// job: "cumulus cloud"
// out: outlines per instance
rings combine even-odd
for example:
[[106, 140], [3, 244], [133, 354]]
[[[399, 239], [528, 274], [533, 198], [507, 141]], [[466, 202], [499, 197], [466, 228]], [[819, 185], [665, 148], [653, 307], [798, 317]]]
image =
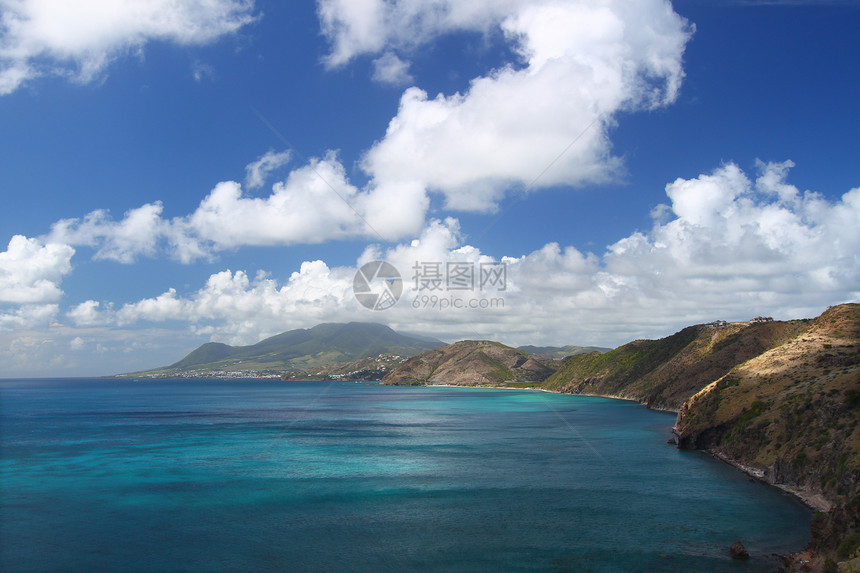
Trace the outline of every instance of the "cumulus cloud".
[[149, 41], [165, 41], [184, 45], [208, 43], [233, 32], [254, 20], [252, 0], [79, 0], [72, 2], [61, 0], [2, 0], [0, 22], [0, 95], [11, 93], [28, 81], [43, 75], [57, 75], [71, 77], [78, 81], [88, 82], [99, 76], [113, 59], [141, 50]]
[[103, 325], [109, 323], [111, 319], [103, 310], [109, 310], [113, 307], [109, 303], [104, 309], [100, 308], [100, 302], [92, 300], [88, 300], [71, 308], [66, 312], [66, 316], [70, 319], [77, 325], [86, 327]]
[[393, 85], [397, 86], [407, 84], [415, 80], [409, 72], [410, 63], [400, 58], [392, 52], [388, 52], [373, 61], [373, 80], [380, 83]]
[[245, 187], [248, 189], [256, 189], [263, 186], [271, 172], [285, 165], [289, 162], [291, 155], [289, 151], [277, 152], [270, 150], [257, 160], [246, 167], [246, 172]]
[[252, 279], [243, 271], [224, 271], [211, 275], [203, 287], [189, 296], [181, 297], [172, 288], [158, 296], [126, 304], [115, 310], [111, 304], [102, 306], [97, 301], [87, 301], [67, 313], [67, 317], [80, 326], [102, 325], [111, 324], [122, 327], [143, 322], [179, 321], [190, 324], [194, 333], [211, 335], [221, 340], [236, 343], [255, 342], [259, 337], [288, 329], [306, 327], [307, 321], [322, 322], [343, 318], [343, 308], [352, 306], [355, 317], [359, 317], [359, 310], [354, 301], [351, 289], [355, 270], [343, 268], [331, 269], [322, 261], [306, 261], [283, 285], [261, 273]]
[[44, 244], [35, 239], [17, 235], [10, 240], [6, 251], [0, 253], [0, 303], [33, 304], [55, 303], [62, 297], [60, 285], [64, 276], [71, 271], [71, 259], [75, 252], [69, 245], [52, 242]]
[[88, 246], [98, 248], [94, 258], [127, 263], [134, 261], [139, 255], [153, 256], [156, 252], [158, 241], [164, 234], [169, 234], [168, 223], [161, 218], [163, 207], [160, 201], [127, 211], [121, 221], [113, 221], [107, 210], [97, 210], [90, 213], [82, 219], [63, 219], [53, 224], [50, 232], [45, 241], [80, 246]]
[[388, 47], [404, 51], [408, 51], [439, 36], [456, 31], [470, 31], [487, 32], [518, 7], [526, 3], [522, 0], [500, 0], [490, 3], [473, 0], [436, 0], [429, 2], [421, 0], [399, 0], [395, 2], [387, 2], [383, 0], [318, 0], [318, 12], [323, 33], [331, 43], [332, 49], [325, 62], [332, 67], [342, 66], [360, 54], [377, 53]]
[[[455, 30], [498, 30], [520, 59], [472, 81], [467, 92], [431, 97], [417, 86], [406, 90], [383, 138], [366, 151], [359, 164], [369, 179], [361, 189], [350, 182], [346, 169], [333, 150], [294, 169], [265, 196], [251, 196], [247, 193], [263, 186], [270, 173], [288, 163], [290, 153], [270, 151], [246, 167], [245, 187], [231, 180], [218, 183], [191, 214], [169, 220], [162, 218], [163, 206], [157, 201], [128, 211], [118, 222], [104, 209], [55, 223], [47, 240], [96, 248], [96, 258], [127, 262], [165, 252], [184, 262], [211, 257], [219, 251], [247, 246], [275, 246], [361, 238], [395, 241], [418, 234], [425, 225], [431, 194], [442, 193], [450, 210], [492, 212], [503, 195], [512, 188], [575, 185], [609, 179], [621, 169], [621, 160], [612, 155], [608, 132], [616, 112], [665, 105], [674, 101], [683, 75], [681, 60], [691, 29], [664, 0], [611, 0], [597, 4], [583, 0], [563, 3], [510, 1], [486, 4], [475, 2], [344, 2], [320, 1], [319, 10], [323, 29], [332, 44], [331, 64], [344, 63], [361, 54], [381, 54], [376, 60], [377, 80], [398, 82], [407, 79], [409, 64], [396, 53], [406, 45], [418, 45]], [[251, 17], [234, 5], [234, 17]]]
[[218, 248], [229, 248], [247, 245], [269, 245], [302, 242], [320, 242], [325, 240], [367, 235], [369, 231], [353, 207], [360, 191], [348, 181], [344, 168], [332, 153], [322, 160], [312, 159], [309, 164], [291, 172], [285, 181], [274, 184], [272, 195], [265, 198], [244, 197], [241, 187], [235, 182], [220, 183], [201, 203], [195, 212], [186, 219], [187, 230], [204, 241], [212, 243]]
[[675, 101], [683, 76], [682, 57], [692, 29], [664, 0], [617, 1], [601, 2], [550, 2], [466, 3], [370, 2], [371, 10], [359, 13], [350, 2], [322, 2], [320, 12], [323, 28], [334, 46], [328, 62], [339, 65], [363, 53], [377, 53], [385, 47], [427, 41], [446, 32], [498, 28], [520, 59], [472, 81], [466, 93], [430, 95], [416, 86], [406, 90], [383, 138], [367, 152], [361, 165], [372, 177], [378, 189], [404, 184], [419, 185], [427, 192], [442, 192], [450, 209], [470, 211], [491, 211], [505, 192], [515, 186], [530, 188], [604, 181], [617, 175], [622, 161], [612, 155], [608, 132], [618, 111], [655, 108]]
[[[416, 240], [386, 248], [370, 245], [352, 267], [331, 267], [322, 261], [307, 261], [284, 282], [262, 274], [252, 278], [240, 270], [214, 273], [200, 290], [182, 296], [173, 289], [154, 297], [117, 308], [88, 301], [67, 315], [81, 324], [110, 324], [123, 328], [143, 321], [187, 323], [193, 332], [231, 343], [249, 343], [287, 329], [311, 326], [320, 322], [359, 320], [384, 322], [402, 330], [426, 332], [450, 341], [465, 338], [494, 338], [510, 344], [540, 343], [617, 345], [636, 338], [664, 336], [688, 324], [718, 319], [741, 320], [763, 313], [786, 319], [818, 314], [828, 305], [860, 298], [860, 188], [850, 190], [835, 202], [810, 191], [802, 192], [786, 180], [792, 162], [759, 164], [759, 174], [753, 179], [732, 163], [692, 179], [679, 179], [666, 186], [668, 203], [650, 231], [634, 233], [608, 246], [603, 254], [588, 253], [551, 243], [534, 252], [515, 256], [491, 256], [463, 242], [457, 220], [432, 221]], [[404, 289], [400, 302], [386, 311], [370, 311], [361, 306], [352, 293], [353, 278], [359, 266], [374, 260], [387, 260], [401, 272]], [[451, 290], [446, 282], [448, 264], [474, 269], [476, 278], [469, 289]], [[480, 265], [505, 266], [505, 284], [480, 284]], [[432, 290], [426, 281], [436, 267], [443, 280]], [[490, 308], [479, 301], [502, 301]]]
[[[267, 196], [249, 196], [237, 181], [219, 182], [190, 215], [168, 219], [162, 218], [163, 206], [160, 201], [127, 211], [121, 220], [114, 220], [106, 209], [94, 211], [81, 218], [63, 219], [53, 224], [50, 232], [43, 241], [96, 248], [95, 258], [130, 263], [142, 256], [153, 257], [165, 251], [174, 258], [187, 263], [202, 258], [211, 258], [217, 252], [248, 246], [276, 246], [360, 238], [393, 240], [418, 232], [424, 225], [429, 201], [422, 187], [408, 183], [360, 189], [351, 183], [335, 152], [329, 152], [324, 158], [311, 158], [307, 164], [291, 171], [285, 180], [275, 183]], [[288, 153], [268, 153], [247, 167], [248, 181], [254, 188], [264, 180], [266, 172], [287, 161]]]
[[49, 326], [59, 313], [59, 305], [55, 304], [25, 304], [16, 308], [8, 310], [0, 309], [0, 331], [17, 330], [31, 328], [43, 328]]

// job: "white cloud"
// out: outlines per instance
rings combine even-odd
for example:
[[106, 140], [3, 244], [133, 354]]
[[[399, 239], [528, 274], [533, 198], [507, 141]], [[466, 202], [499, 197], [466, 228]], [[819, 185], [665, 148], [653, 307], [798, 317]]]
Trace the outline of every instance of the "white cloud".
[[69, 245], [52, 242], [44, 244], [35, 239], [17, 235], [12, 237], [5, 252], [0, 252], [0, 303], [33, 304], [55, 303], [63, 296], [60, 286], [63, 276], [71, 271], [71, 258], [75, 252]]
[[143, 322], [179, 321], [189, 324], [195, 333], [211, 335], [220, 340], [236, 343], [251, 343], [263, 336], [277, 333], [289, 328], [305, 328], [307, 321], [322, 322], [334, 320], [351, 306], [355, 317], [359, 316], [359, 308], [355, 305], [351, 289], [355, 269], [331, 269], [321, 261], [303, 262], [299, 271], [293, 273], [283, 285], [261, 274], [252, 279], [244, 272], [227, 270], [211, 275], [203, 288], [185, 297], [180, 297], [173, 288], [156, 297], [127, 304], [116, 310], [109, 304], [101, 309], [99, 303], [88, 301], [66, 314], [79, 325], [113, 325], [123, 327]]
[[271, 172], [285, 165], [289, 162], [291, 155], [289, 151], [277, 152], [270, 150], [256, 161], [250, 164], [246, 168], [245, 188], [250, 189], [256, 189], [263, 186]]
[[422, 232], [432, 192], [443, 193], [448, 209], [492, 212], [505, 192], [513, 188], [579, 184], [610, 179], [621, 169], [621, 161], [612, 155], [607, 129], [618, 111], [665, 105], [674, 100], [682, 77], [681, 58], [690, 30], [663, 0], [587, 2], [415, 2], [410, 0], [392, 3], [320, 1], [320, 18], [333, 46], [332, 63], [343, 63], [362, 53], [382, 53], [376, 67], [381, 79], [403, 80], [407, 64], [391, 47], [416, 46], [453, 30], [500, 30], [522, 60], [473, 80], [467, 93], [431, 97], [419, 88], [406, 89], [384, 137], [370, 148], [359, 163], [370, 179], [361, 189], [350, 182], [345, 168], [333, 150], [294, 169], [265, 196], [253, 197], [246, 193], [263, 186], [268, 175], [288, 162], [289, 152], [268, 152], [246, 167], [245, 189], [232, 180], [218, 183], [193, 213], [170, 220], [162, 219], [163, 205], [158, 201], [128, 211], [120, 221], [114, 221], [106, 210], [96, 210], [82, 218], [57, 221], [46, 240], [96, 248], [96, 257], [129, 263], [141, 256], [155, 256], [165, 251], [184, 262], [210, 257], [219, 251], [247, 246], [275, 246], [361, 238], [395, 241]]
[[43, 328], [49, 326], [59, 313], [59, 305], [55, 304], [23, 304], [17, 308], [9, 310], [0, 309], [0, 331], [17, 330], [31, 328]]
[[183, 45], [208, 43], [233, 32], [254, 20], [252, 0], [78, 0], [71, 2], [64, 0], [1, 0], [0, 5], [0, 95], [11, 93], [28, 81], [43, 75], [58, 75], [74, 77], [77, 81], [87, 82], [99, 76], [111, 61], [140, 49], [151, 41], [166, 41]]
[[[462, 242], [457, 220], [432, 221], [416, 240], [385, 249], [369, 246], [352, 267], [330, 267], [322, 261], [306, 262], [284, 282], [262, 275], [252, 278], [241, 271], [213, 273], [203, 288], [184, 296], [173, 290], [118, 309], [85, 303], [69, 314], [70, 318], [84, 317], [84, 324], [108, 323], [123, 329], [143, 321], [187, 323], [192, 332], [225, 342], [246, 344], [291, 328], [308, 327], [321, 322], [358, 320], [385, 322], [398, 329], [433, 334], [443, 339], [490, 338], [513, 344], [541, 343], [617, 345], [636, 338], [665, 336], [686, 325], [717, 319], [740, 320], [764, 313], [782, 319], [817, 315], [828, 305], [860, 298], [860, 188], [851, 190], [834, 203], [813, 192], [802, 192], [785, 180], [791, 163], [761, 164], [758, 178], [751, 179], [732, 163], [692, 179], [678, 179], [665, 187], [671, 204], [662, 209], [663, 216], [648, 233], [634, 233], [614, 243], [600, 256], [551, 243], [530, 254], [496, 258]], [[503, 292], [475, 284], [474, 290], [415, 290], [415, 279], [424, 272], [423, 263], [439, 263], [444, 274], [446, 262], [466, 263], [475, 269], [497, 260], [506, 263], [507, 279]], [[405, 292], [396, 306], [383, 312], [363, 309], [351, 291], [356, 268], [372, 260], [387, 260], [400, 270]], [[454, 299], [468, 305], [471, 299], [503, 298], [503, 308], [453, 309]], [[426, 297], [437, 297], [435, 307]]]
[[326, 63], [333, 67], [342, 66], [359, 55], [378, 53], [389, 47], [407, 51], [432, 40], [437, 36], [456, 31], [487, 32], [518, 7], [526, 3], [522, 0], [497, 0], [493, 2], [483, 2], [479, 0], [399, 0], [392, 2], [381, 0], [318, 0], [318, 12], [323, 33], [329, 39], [333, 51], [326, 57]]
[[380, 83], [398, 86], [408, 84], [415, 80], [409, 72], [410, 63], [403, 60], [392, 52], [387, 52], [373, 61], [373, 80]]
[[71, 308], [66, 312], [66, 316], [72, 320], [76, 325], [85, 327], [102, 325], [110, 323], [110, 318], [104, 310], [109, 311], [113, 305], [107, 305], [106, 309], [100, 309], [100, 302], [92, 300], [88, 300]]
[[53, 224], [46, 241], [73, 245], [97, 247], [95, 258], [127, 263], [134, 261], [139, 255], [152, 256], [156, 254], [159, 239], [169, 232], [168, 223], [159, 217], [164, 209], [160, 201], [127, 211], [120, 222], [112, 221], [108, 212], [104, 210], [93, 211], [81, 219], [63, 219]]
[[[372, 185], [363, 190], [350, 183], [345, 169], [334, 152], [329, 152], [323, 159], [313, 158], [305, 165], [291, 171], [285, 180], [274, 184], [269, 195], [257, 198], [247, 195], [239, 183], [232, 181], [219, 182], [190, 215], [168, 219], [161, 218], [163, 207], [160, 201], [127, 211], [121, 220], [115, 222], [106, 210], [93, 211], [81, 219], [64, 219], [54, 223], [44, 241], [96, 248], [95, 258], [130, 263], [142, 256], [153, 257], [166, 250], [174, 258], [186, 263], [202, 258], [211, 258], [215, 252], [249, 246], [275, 246], [359, 238], [393, 240], [421, 231], [429, 201], [422, 187], [405, 183], [376, 188]], [[249, 183], [255, 186], [264, 179], [266, 171], [285, 161], [287, 152], [279, 154], [268, 153], [247, 167]]]
[[86, 346], [86, 341], [82, 338], [80, 336], [76, 336], [70, 341], [69, 345], [69, 349], [73, 351], [78, 351], [83, 350]]
[[[490, 211], [506, 191], [515, 186], [531, 188], [604, 181], [617, 175], [622, 162], [611, 154], [608, 130], [617, 111], [659, 107], [674, 102], [683, 76], [682, 56], [691, 31], [686, 23], [663, 0], [616, 1], [609, 2], [529, 2], [508, 4], [504, 13], [492, 2], [483, 13], [474, 5], [466, 18], [452, 20], [455, 9], [446, 2], [431, 4], [420, 15], [412, 2], [386, 3], [375, 25], [363, 23], [358, 27], [371, 30], [390, 43], [403, 36], [420, 38], [465, 26], [483, 26], [494, 20], [522, 60], [472, 80], [467, 92], [432, 97], [420, 88], [407, 89], [384, 137], [366, 153], [362, 165], [380, 189], [407, 182], [444, 195], [449, 208], [470, 211]], [[334, 45], [333, 62], [344, 60], [364, 52], [376, 52], [375, 43], [355, 38], [346, 24], [329, 32]], [[345, 9], [333, 21], [345, 21], [357, 16]], [[391, 29], [404, 19], [410, 23], [406, 31]], [[325, 3], [329, 15], [336, 3]]]
[[233, 182], [220, 182], [183, 223], [188, 233], [204, 242], [213, 244], [216, 249], [232, 248], [248, 245], [273, 245], [321, 241], [368, 235], [372, 233], [354, 210], [360, 191], [348, 181], [344, 168], [332, 153], [322, 160], [312, 159], [309, 164], [292, 171], [285, 181], [274, 184], [272, 194], [264, 198], [244, 197], [240, 184]]

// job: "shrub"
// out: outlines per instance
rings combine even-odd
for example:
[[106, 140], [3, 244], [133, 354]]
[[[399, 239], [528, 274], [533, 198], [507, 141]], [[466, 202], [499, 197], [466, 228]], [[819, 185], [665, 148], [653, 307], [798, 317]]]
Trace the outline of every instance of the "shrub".
[[840, 544], [837, 550], [837, 557], [841, 560], [849, 558], [860, 546], [860, 532], [855, 532], [844, 539]]

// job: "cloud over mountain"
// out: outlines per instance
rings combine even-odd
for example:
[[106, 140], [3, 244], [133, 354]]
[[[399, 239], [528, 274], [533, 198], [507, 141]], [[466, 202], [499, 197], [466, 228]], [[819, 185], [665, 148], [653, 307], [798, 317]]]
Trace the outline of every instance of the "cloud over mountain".
[[[443, 338], [495, 338], [512, 344], [572, 342], [605, 345], [619, 344], [632, 338], [658, 336], [686, 324], [722, 318], [741, 319], [762, 313], [790, 316], [812, 315], [835, 300], [860, 299], [860, 230], [860, 188], [851, 190], [834, 203], [813, 192], [802, 192], [785, 180], [792, 162], [760, 164], [758, 176], [753, 180], [732, 163], [692, 179], [679, 179], [665, 186], [670, 205], [658, 210], [652, 230], [623, 237], [599, 255], [551, 243], [529, 254], [495, 258], [462, 241], [457, 220], [433, 221], [416, 240], [387, 248], [370, 246], [353, 267], [331, 267], [321, 260], [305, 262], [284, 284], [263, 274], [253, 279], [240, 270], [214, 273], [200, 290], [181, 297], [175, 290], [113, 310], [110, 306], [95, 320], [96, 301], [82, 303], [68, 315], [83, 325], [110, 322], [120, 327], [143, 321], [181, 320], [197, 331], [233, 343], [247, 343], [284, 329], [331, 320], [379, 320], [424, 331]], [[404, 282], [404, 295], [394, 308], [370, 315], [354, 298], [351, 282], [359, 265], [374, 260], [386, 260], [398, 269]], [[477, 281], [464, 290], [425, 289], [420, 286], [421, 265], [438, 265], [443, 275], [449, 262], [479, 268], [482, 263], [503, 263], [506, 268], [505, 289], [481, 288]], [[469, 299], [503, 298], [503, 306], [469, 308]], [[426, 297], [447, 298], [447, 308], [425, 303]], [[462, 308], [454, 308], [454, 298], [463, 302]]]

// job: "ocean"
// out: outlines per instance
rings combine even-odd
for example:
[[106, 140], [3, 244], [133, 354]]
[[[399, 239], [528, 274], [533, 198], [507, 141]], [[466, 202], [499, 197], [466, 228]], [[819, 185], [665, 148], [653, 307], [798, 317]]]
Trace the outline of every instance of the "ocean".
[[[706, 573], [775, 571], [779, 563], [773, 554], [801, 550], [807, 542], [811, 512], [793, 497], [758, 482], [701, 452], [682, 451], [666, 443], [676, 416], [624, 401], [521, 390], [385, 387], [374, 383], [288, 382], [253, 380], [146, 380], [0, 380], [0, 571], [46, 571], [442, 571], [701, 572]], [[732, 560], [727, 548], [740, 539], [753, 556], [746, 562]]]

